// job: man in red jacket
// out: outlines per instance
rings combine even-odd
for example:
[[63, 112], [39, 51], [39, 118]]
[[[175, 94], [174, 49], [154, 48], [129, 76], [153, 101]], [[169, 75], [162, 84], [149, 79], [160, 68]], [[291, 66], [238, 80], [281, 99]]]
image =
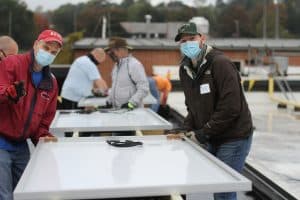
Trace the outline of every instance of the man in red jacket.
[[14, 55], [7, 57], [0, 62], [0, 111], [1, 109], [0, 121], [0, 199], [8, 200], [13, 199], [13, 191], [27, 164], [30, 156], [26, 139], [30, 138], [35, 145], [41, 137], [55, 141], [55, 139], [49, 132], [49, 127], [55, 115], [58, 89], [57, 83], [55, 78], [50, 71], [49, 66], [54, 60], [57, 55], [60, 51], [62, 46], [62, 38], [60, 34], [51, 30], [44, 30], [35, 42], [32, 51], [24, 54]]

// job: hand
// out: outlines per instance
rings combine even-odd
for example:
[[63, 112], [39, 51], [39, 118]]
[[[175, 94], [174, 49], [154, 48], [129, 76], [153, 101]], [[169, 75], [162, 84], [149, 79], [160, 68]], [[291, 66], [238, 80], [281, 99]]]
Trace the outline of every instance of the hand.
[[202, 130], [202, 129], [198, 130], [192, 131], [185, 133], [185, 136], [189, 138], [195, 142], [200, 144], [204, 144], [208, 142], [209, 138], [209, 136], [205, 134]]
[[24, 81], [16, 81], [18, 82], [14, 82], [13, 84], [6, 88], [6, 89], [5, 93], [9, 100], [14, 101], [12, 102], [17, 103], [21, 97], [25, 96], [26, 94], [26, 92], [24, 86]]
[[125, 103], [120, 107], [125, 109], [132, 110], [136, 108], [136, 107], [133, 103], [129, 102]]
[[92, 90], [92, 94], [96, 97], [104, 97], [108, 96], [107, 91], [104, 90], [99, 88], [93, 88]]
[[41, 137], [40, 140], [42, 140], [46, 143], [47, 142], [57, 142], [58, 141], [57, 137], [51, 136], [44, 136], [46, 137]]
[[81, 110], [80, 109], [78, 113], [87, 114], [89, 114], [93, 112], [97, 111], [97, 108], [93, 106], [85, 106], [87, 107], [83, 107], [85, 108]]
[[177, 134], [167, 134], [166, 136], [168, 140], [180, 140], [184, 137], [184, 133], [179, 133]]

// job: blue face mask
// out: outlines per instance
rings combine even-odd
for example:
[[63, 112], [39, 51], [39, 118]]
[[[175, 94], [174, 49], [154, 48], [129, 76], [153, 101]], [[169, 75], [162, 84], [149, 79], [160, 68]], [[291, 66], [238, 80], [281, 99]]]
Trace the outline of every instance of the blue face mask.
[[201, 48], [199, 46], [199, 42], [195, 41], [189, 41], [182, 43], [180, 46], [181, 53], [185, 55], [191, 59], [193, 59], [197, 57], [200, 53], [201, 52]]
[[49, 65], [52, 64], [56, 56], [42, 49], [39, 49], [36, 55], [36, 61], [40, 66], [44, 67]]

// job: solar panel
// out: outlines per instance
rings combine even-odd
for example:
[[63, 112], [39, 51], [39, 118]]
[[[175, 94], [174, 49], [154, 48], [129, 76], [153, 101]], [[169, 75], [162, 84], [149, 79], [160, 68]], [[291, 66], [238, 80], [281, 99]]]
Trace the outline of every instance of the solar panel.
[[[251, 182], [218, 160], [206, 151], [188, 140], [167, 140], [165, 136], [133, 136], [131, 137], [111, 137], [77, 138], [59, 138], [58, 143], [44, 143], [42, 140], [38, 145], [29, 163], [14, 192], [14, 196], [15, 200], [56, 199], [80, 199], [103, 198], [136, 197], [137, 196], [156, 196], [174, 194], [207, 193], [237, 191], [245, 191], [251, 189]], [[144, 145], [128, 148], [120, 148], [108, 145], [105, 140], [114, 139], [141, 141]]]
[[124, 109], [118, 110], [105, 110], [93, 112], [89, 114], [78, 113], [78, 110], [69, 110], [63, 111], [61, 110], [57, 111], [56, 115], [51, 125], [50, 131], [55, 134], [63, 132], [72, 131], [82, 131], [80, 132], [89, 131], [124, 131], [147, 130], [163, 130], [172, 128], [172, 124], [167, 121], [149, 109], [143, 108], [139, 108], [131, 111], [128, 111]]

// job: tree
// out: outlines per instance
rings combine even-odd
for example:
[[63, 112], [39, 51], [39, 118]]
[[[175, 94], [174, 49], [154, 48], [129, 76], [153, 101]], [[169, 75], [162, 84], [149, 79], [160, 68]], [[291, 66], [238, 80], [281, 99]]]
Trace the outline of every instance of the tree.
[[251, 22], [246, 9], [242, 6], [235, 4], [228, 6], [221, 14], [218, 18], [218, 23], [221, 23], [218, 27], [218, 33], [223, 36], [226, 37], [232, 37], [236, 35], [238, 31], [239, 32], [239, 36], [246, 37], [252, 37], [254, 36], [253, 31], [250, 27], [251, 27]]
[[216, 0], [216, 7], [219, 8], [217, 7], [222, 7], [226, 4], [222, 1], [224, 0]]
[[[228, 4], [233, 5], [233, 4], [238, 5], [243, 7], [247, 10], [255, 8], [257, 4], [261, 4], [262, 2], [262, 0], [229, 0], [230, 3]], [[272, 0], [266, 0], [269, 1], [274, 1]]]
[[85, 5], [81, 12], [80, 12], [78, 21], [78, 25], [80, 29], [85, 31], [85, 36], [94, 37], [101, 37], [102, 19], [105, 16], [107, 19], [107, 23], [108, 37], [112, 35], [123, 36], [127, 33], [120, 27], [120, 22], [127, 18], [126, 10], [117, 5], [104, 0], [94, 0]]
[[46, 14], [35, 12], [34, 15], [34, 24], [35, 22], [37, 32], [40, 32], [46, 29], [49, 29], [49, 25], [48, 16], [47, 18]]
[[151, 4], [146, 0], [138, 0], [135, 4], [131, 5], [128, 9], [128, 13], [127, 20], [130, 21], [145, 21], [145, 15], [148, 14], [152, 15], [152, 9], [153, 11]]
[[291, 34], [292, 34], [295, 36], [300, 37], [300, 25], [299, 27], [300, 12], [299, 8], [300, 6], [300, 1], [298, 0], [290, 0], [286, 2], [287, 10], [287, 14], [288, 12], [287, 21], [287, 27]]
[[72, 63], [74, 59], [73, 55], [72, 46], [74, 43], [75, 42], [79, 40], [83, 37], [83, 32], [75, 32], [70, 34], [65, 37], [66, 41], [64, 43], [64, 47], [58, 55], [54, 62], [54, 64], [70, 64]]
[[66, 4], [61, 6], [53, 12], [51, 16], [52, 22], [54, 24], [54, 28], [63, 35], [66, 35], [73, 32], [75, 30], [74, 23], [77, 18], [76, 14], [77, 10], [75, 9], [78, 9], [76, 5], [70, 4]]
[[0, 15], [0, 35], [7, 35], [11, 34], [12, 37], [16, 40], [18, 44], [20, 49], [27, 49], [31, 47], [35, 38], [37, 34], [34, 23], [33, 18], [33, 13], [27, 9], [26, 4], [21, 2], [18, 0], [1, 0]]
[[193, 0], [194, 4], [197, 8], [203, 6], [206, 2], [206, 0], [194, 0], [194, 2]]
[[[202, 16], [208, 19], [210, 24], [210, 35], [217, 37], [228, 37], [237, 36], [238, 31], [240, 37], [261, 37], [263, 25], [263, 4], [265, 1], [268, 5], [267, 28], [269, 33], [268, 37], [274, 37], [274, 9], [273, 0], [217, 0], [215, 6], [211, 5], [203, 5], [207, 0], [193, 0], [195, 7], [189, 7], [179, 0], [173, 0], [168, 3], [163, 2], [156, 6], [152, 6], [149, 0], [122, 0], [120, 4], [113, 3], [109, 0], [91, 0], [86, 3], [75, 5], [67, 4], [62, 6], [53, 12], [52, 19], [55, 28], [64, 35], [72, 32], [76, 30], [84, 30], [85, 36], [90, 37], [97, 37], [101, 36], [102, 20], [103, 16], [106, 16], [108, 21], [108, 36], [115, 35], [126, 37], [127, 33], [120, 27], [120, 22], [125, 21], [145, 22], [145, 14], [151, 14], [153, 22], [189, 21], [193, 16]], [[300, 13], [299, 9], [300, 5], [300, 0], [280, 0], [280, 36], [287, 37], [300, 35], [300, 29], [298, 25], [298, 20], [300, 17]]]
[[207, 6], [203, 7], [199, 7], [197, 10], [197, 16], [202, 16], [206, 18], [209, 22], [210, 27], [209, 34], [211, 36], [217, 36], [218, 34], [217, 29], [218, 31], [218, 24], [216, 12], [216, 7], [212, 6]]
[[168, 11], [167, 14], [167, 21], [189, 21], [192, 17], [196, 16], [197, 10], [196, 12], [196, 8], [187, 6], [182, 3], [183, 2], [177, 1], [173, 1], [175, 2], [170, 2], [170, 3], [166, 5]]
[[135, 0], [123, 0], [120, 5], [122, 8], [126, 9], [131, 6], [135, 3]]
[[114, 7], [110, 9], [108, 14], [109, 18], [109, 29], [108, 36], [117, 36], [126, 37], [128, 36], [125, 30], [121, 27], [120, 22], [125, 20], [127, 16], [127, 10], [119, 7]]

